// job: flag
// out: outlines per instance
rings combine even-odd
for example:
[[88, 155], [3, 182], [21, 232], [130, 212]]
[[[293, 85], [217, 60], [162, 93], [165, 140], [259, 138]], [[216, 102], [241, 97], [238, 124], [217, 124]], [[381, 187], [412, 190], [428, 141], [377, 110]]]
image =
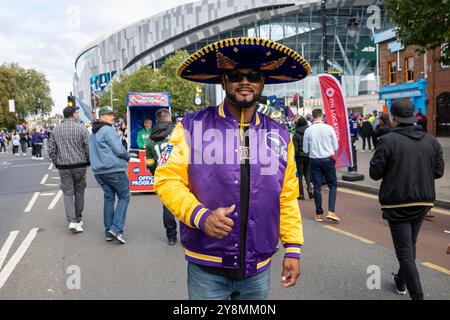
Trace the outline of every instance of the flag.
[[331, 75], [327, 74], [320, 74], [319, 79], [326, 117], [327, 124], [331, 125], [335, 131], [337, 138], [339, 147], [334, 156], [337, 168], [342, 167], [353, 167], [352, 147], [351, 142], [347, 110], [341, 86], [337, 79]]

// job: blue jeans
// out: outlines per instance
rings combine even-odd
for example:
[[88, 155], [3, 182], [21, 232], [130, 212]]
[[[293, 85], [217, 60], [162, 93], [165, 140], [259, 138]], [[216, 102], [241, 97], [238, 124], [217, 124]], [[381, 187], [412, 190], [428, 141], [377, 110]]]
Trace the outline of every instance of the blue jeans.
[[314, 197], [316, 209], [316, 214], [323, 214], [322, 201], [321, 190], [323, 179], [324, 177], [329, 189], [329, 194], [328, 211], [335, 212], [335, 207], [337, 192], [337, 179], [335, 165], [335, 160], [331, 157], [327, 158], [319, 159], [311, 159], [311, 179], [313, 183], [314, 187]]
[[190, 300], [262, 300], [267, 298], [270, 281], [270, 270], [269, 268], [262, 272], [244, 279], [242, 280], [234, 280], [225, 276], [217, 275], [205, 271], [199, 266], [189, 262], [187, 271], [188, 275], [188, 294]]
[[[108, 233], [109, 230], [117, 234], [123, 233], [126, 217], [127, 209], [130, 198], [130, 193], [128, 175], [124, 172], [113, 172], [115, 173], [101, 174], [97, 174], [94, 176], [104, 192], [104, 218], [105, 236], [110, 236]], [[115, 197], [117, 193], [118, 200], [116, 208], [114, 208], [115, 204]]]

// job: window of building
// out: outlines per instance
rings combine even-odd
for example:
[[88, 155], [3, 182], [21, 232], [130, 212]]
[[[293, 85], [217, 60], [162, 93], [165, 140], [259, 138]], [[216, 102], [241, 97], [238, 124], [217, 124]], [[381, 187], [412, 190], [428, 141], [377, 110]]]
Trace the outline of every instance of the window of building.
[[[450, 44], [449, 42], [442, 44], [441, 47], [441, 57], [444, 56], [444, 51]], [[442, 62], [441, 63], [441, 68], [445, 69], [450, 68], [450, 65], [447, 65]]]
[[407, 57], [409, 58], [405, 58], [405, 82], [415, 81], [414, 80], [414, 57]]
[[388, 83], [390, 84], [394, 84], [396, 83], [397, 67], [397, 63], [394, 61], [388, 63]]

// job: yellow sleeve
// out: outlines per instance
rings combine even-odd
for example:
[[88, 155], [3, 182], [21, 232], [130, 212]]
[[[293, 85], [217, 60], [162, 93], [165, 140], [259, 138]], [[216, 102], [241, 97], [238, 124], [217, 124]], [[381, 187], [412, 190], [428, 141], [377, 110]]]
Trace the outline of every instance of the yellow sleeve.
[[295, 161], [294, 144], [293, 146], [292, 138], [288, 146], [288, 155], [287, 166], [285, 172], [284, 181], [280, 197], [280, 237], [285, 249], [285, 257], [296, 258], [301, 258], [301, 247], [304, 243], [302, 221], [300, 210], [298, 202], [299, 190], [298, 178], [296, 176], [297, 169]]
[[203, 229], [204, 222], [211, 211], [201, 204], [194, 195], [190, 192], [189, 185], [188, 169], [190, 154], [190, 148], [186, 140], [184, 129], [182, 123], [178, 123], [170, 137], [168, 145], [161, 156], [159, 164], [155, 172], [154, 181], [154, 185], [155, 191], [164, 205], [170, 210], [172, 214], [189, 227]]

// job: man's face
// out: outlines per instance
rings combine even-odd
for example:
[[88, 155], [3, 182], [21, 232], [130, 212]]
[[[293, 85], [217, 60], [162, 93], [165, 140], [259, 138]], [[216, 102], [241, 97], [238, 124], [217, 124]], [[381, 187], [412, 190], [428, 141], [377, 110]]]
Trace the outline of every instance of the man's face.
[[102, 115], [101, 117], [101, 121], [105, 122], [111, 125], [115, 124], [114, 123], [114, 114], [110, 113], [111, 114]]
[[233, 105], [238, 108], [248, 108], [254, 106], [260, 99], [264, 86], [264, 78], [261, 73], [251, 69], [239, 69], [225, 74], [223, 81], [223, 87], [226, 92], [226, 96]]
[[151, 120], [147, 120], [144, 122], [144, 126], [146, 130], [149, 130], [152, 126], [152, 122]]

